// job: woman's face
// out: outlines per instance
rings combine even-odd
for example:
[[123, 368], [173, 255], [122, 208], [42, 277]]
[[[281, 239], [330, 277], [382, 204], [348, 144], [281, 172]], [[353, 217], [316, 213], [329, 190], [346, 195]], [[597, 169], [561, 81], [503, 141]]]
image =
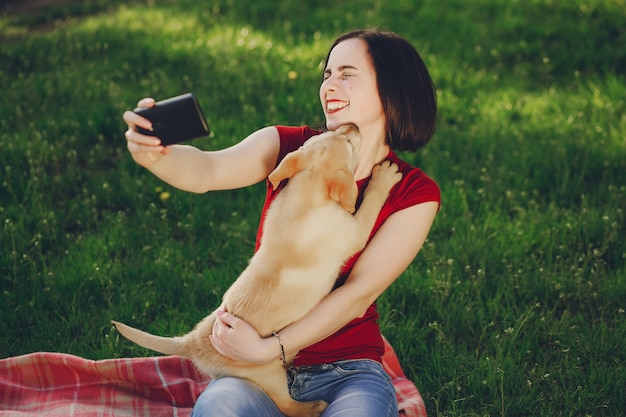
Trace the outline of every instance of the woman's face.
[[367, 44], [364, 40], [357, 38], [351, 38], [341, 42], [332, 49], [324, 73], [324, 79], [320, 87], [320, 99], [326, 119], [326, 124], [329, 130], [334, 130], [342, 125], [350, 123], [355, 124], [361, 132], [369, 131], [384, 136], [385, 128], [385, 118], [377, 87], [376, 74], [369, 56]]

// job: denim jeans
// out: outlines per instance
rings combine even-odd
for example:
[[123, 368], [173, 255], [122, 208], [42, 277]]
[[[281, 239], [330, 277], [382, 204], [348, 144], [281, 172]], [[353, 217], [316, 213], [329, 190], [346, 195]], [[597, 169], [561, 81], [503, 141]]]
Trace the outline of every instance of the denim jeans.
[[[288, 384], [292, 398], [301, 401], [324, 400], [330, 404], [322, 416], [327, 417], [337, 416], [346, 417], [398, 417], [398, 410], [394, 387], [390, 378], [379, 363], [369, 360], [351, 360], [306, 367], [293, 367], [288, 370]], [[198, 399], [192, 412], [192, 417], [253, 417], [283, 417], [271, 399], [259, 388], [254, 384], [242, 379], [227, 377], [212, 381]]]

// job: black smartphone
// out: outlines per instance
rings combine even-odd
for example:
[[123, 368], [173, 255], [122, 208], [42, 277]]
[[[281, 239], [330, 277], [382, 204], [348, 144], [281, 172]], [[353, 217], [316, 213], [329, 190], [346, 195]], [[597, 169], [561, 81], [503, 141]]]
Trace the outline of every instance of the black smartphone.
[[156, 102], [154, 107], [148, 108], [138, 108], [133, 111], [146, 118], [152, 122], [153, 129], [149, 130], [137, 127], [137, 131], [143, 134], [157, 137], [161, 139], [163, 146], [166, 146], [198, 138], [208, 135], [210, 132], [206, 119], [202, 111], [198, 101], [193, 93], [188, 93]]

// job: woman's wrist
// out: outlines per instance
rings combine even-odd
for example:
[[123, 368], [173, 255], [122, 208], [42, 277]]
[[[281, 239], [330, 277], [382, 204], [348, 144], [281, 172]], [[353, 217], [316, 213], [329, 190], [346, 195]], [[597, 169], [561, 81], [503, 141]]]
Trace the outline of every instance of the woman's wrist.
[[276, 361], [283, 362], [284, 345], [282, 345], [282, 340], [275, 331], [273, 334], [269, 336], [262, 339], [262, 343], [261, 348], [257, 352], [256, 361], [259, 363], [270, 363]]
[[279, 359], [283, 367], [286, 366], [286, 361], [285, 350], [283, 342], [280, 336], [277, 332], [273, 332], [273, 336], [278, 340], [280, 354]]

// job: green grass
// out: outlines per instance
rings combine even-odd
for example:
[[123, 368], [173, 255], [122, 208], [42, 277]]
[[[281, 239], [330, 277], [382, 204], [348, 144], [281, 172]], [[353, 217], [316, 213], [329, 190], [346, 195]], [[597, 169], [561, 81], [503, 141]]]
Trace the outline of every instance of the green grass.
[[252, 254], [264, 186], [197, 196], [170, 188], [133, 163], [125, 148], [121, 113], [145, 95], [161, 99], [186, 91], [196, 92], [214, 133], [196, 144], [207, 149], [226, 147], [258, 128], [270, 124], [319, 124], [322, 116], [317, 99], [321, 60], [335, 36], [352, 28], [377, 26], [395, 31], [411, 40], [423, 55], [437, 86], [440, 110], [437, 135], [427, 147], [408, 158], [431, 174], [442, 187], [443, 205], [422, 253], [380, 300], [382, 330], [393, 344], [409, 377], [417, 383], [431, 416], [623, 416], [626, 412], [626, 220], [626, 138], [626, 3], [622, 0], [494, 0], [301, 2], [215, 1], [126, 2], [103, 0], [53, 10], [43, 15], [0, 18], [0, 312], [0, 358], [37, 351], [60, 351], [95, 359], [153, 354], [117, 336], [109, 322], [116, 318], [160, 334], [184, 333], [213, 307]]

